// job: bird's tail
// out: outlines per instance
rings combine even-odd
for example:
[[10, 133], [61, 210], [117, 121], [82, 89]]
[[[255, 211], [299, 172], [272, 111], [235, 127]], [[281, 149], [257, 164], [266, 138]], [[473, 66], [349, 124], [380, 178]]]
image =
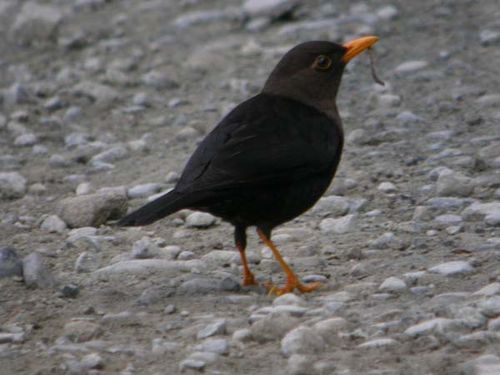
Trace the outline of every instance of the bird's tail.
[[185, 195], [174, 190], [148, 203], [137, 210], [120, 219], [117, 223], [118, 226], [140, 226], [150, 224], [179, 210], [188, 207]]

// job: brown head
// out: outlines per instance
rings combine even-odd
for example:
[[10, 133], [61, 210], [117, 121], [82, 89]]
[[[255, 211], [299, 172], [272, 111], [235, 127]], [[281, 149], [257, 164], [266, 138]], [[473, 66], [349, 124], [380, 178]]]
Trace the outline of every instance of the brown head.
[[335, 100], [345, 66], [351, 59], [377, 42], [379, 38], [372, 36], [362, 37], [342, 45], [326, 41], [316, 41], [306, 42], [298, 45], [285, 54], [269, 76], [262, 91], [264, 93], [289, 97], [317, 108], [328, 114], [337, 116]]

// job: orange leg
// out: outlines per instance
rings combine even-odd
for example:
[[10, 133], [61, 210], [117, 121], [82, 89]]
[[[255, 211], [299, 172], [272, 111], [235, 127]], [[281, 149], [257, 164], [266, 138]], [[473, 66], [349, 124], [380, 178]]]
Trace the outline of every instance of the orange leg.
[[243, 267], [243, 286], [257, 285], [257, 283], [253, 274], [250, 270], [248, 264], [248, 263], [245, 252], [245, 248], [239, 244], [237, 242], [237, 247], [240, 253], [240, 255]]
[[310, 283], [305, 285], [300, 283], [298, 278], [293, 271], [289, 266], [284, 260], [276, 246], [274, 244], [262, 230], [258, 228], [257, 232], [262, 241], [270, 248], [274, 256], [287, 276], [287, 280], [285, 286], [281, 288], [279, 288], [273, 285], [268, 286], [269, 290], [269, 294], [280, 295], [293, 292], [294, 289], [298, 289], [300, 292], [305, 293], [313, 291], [317, 289], [322, 285], [318, 282]]

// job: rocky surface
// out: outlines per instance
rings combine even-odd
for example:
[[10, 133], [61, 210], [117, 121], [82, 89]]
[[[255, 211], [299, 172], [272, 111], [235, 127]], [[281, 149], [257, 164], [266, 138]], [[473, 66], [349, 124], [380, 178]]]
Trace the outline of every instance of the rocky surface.
[[[22, 2], [0, 1], [1, 58], [0, 89], [0, 360], [3, 374], [173, 374], [177, 373], [238, 374], [488, 375], [500, 373], [500, 88], [498, 4], [495, 0], [471, 1], [418, 2], [294, 0], [180, 1], [29, 0]], [[361, 56], [348, 66], [338, 98], [347, 140], [341, 165], [334, 183], [314, 209], [274, 231], [275, 242], [305, 282], [321, 281], [324, 286], [314, 294], [267, 297], [264, 287], [242, 288], [241, 265], [230, 226], [211, 216], [185, 210], [148, 227], [123, 229], [110, 226], [109, 221], [171, 189], [197, 143], [233, 105], [256, 93], [281, 54], [299, 42], [315, 39], [343, 41], [365, 34], [377, 34], [377, 72], [387, 82], [383, 88], [372, 82], [367, 56]], [[251, 232], [248, 250], [249, 264], [260, 281], [284, 282], [281, 273], [269, 250]]]

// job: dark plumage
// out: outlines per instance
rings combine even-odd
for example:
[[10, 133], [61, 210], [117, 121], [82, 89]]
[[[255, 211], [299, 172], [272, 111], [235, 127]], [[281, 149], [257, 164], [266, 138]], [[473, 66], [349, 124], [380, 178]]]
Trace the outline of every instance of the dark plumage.
[[244, 269], [244, 285], [254, 284], [255, 280], [248, 267], [244, 251], [246, 246], [246, 227], [256, 226], [259, 236], [271, 249], [287, 275], [287, 282], [284, 288], [272, 288], [276, 294], [287, 293], [296, 288], [305, 293], [318, 288], [318, 284], [303, 285], [284, 261], [271, 241], [271, 232], [273, 228], [296, 217], [314, 205], [330, 184], [340, 160], [343, 144], [343, 131], [335, 100], [345, 65], [350, 59], [376, 42], [377, 37], [364, 37], [343, 45], [319, 41], [303, 43], [290, 50], [281, 60], [270, 75], [261, 93], [237, 106], [203, 140], [188, 162], [174, 190], [151, 202], [120, 220], [118, 224], [123, 226], [146, 225], [184, 208], [209, 212], [234, 225], [236, 244], [240, 252]]

